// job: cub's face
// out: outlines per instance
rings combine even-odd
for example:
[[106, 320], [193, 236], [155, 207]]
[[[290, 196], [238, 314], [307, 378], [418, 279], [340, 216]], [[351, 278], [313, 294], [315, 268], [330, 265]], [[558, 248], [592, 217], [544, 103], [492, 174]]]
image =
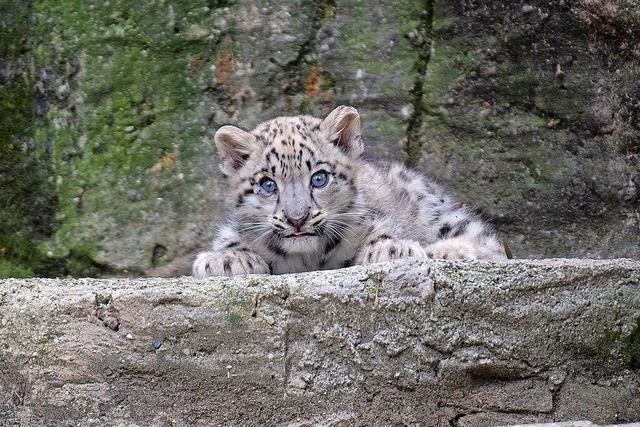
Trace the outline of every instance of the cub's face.
[[250, 133], [231, 126], [223, 126], [216, 134], [216, 144], [223, 158], [221, 169], [227, 178], [235, 203], [234, 215], [238, 219], [240, 232], [247, 242], [266, 245], [273, 252], [284, 256], [293, 253], [327, 252], [343, 239], [350, 225], [358, 220], [357, 195], [354, 181], [356, 161], [362, 151], [360, 136], [359, 116], [352, 107], [338, 107], [324, 120], [304, 116], [279, 118], [263, 123]]

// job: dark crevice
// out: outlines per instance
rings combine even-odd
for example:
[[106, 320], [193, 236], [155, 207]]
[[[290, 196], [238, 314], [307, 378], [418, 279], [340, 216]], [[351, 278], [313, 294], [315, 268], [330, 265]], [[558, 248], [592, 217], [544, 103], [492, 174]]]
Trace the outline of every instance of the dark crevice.
[[405, 165], [412, 167], [417, 166], [421, 158], [421, 140], [424, 118], [423, 104], [424, 90], [424, 84], [431, 56], [433, 37], [434, 0], [425, 0], [424, 7], [419, 27], [415, 31], [410, 34], [409, 38], [418, 52], [418, 58], [414, 66], [415, 74], [415, 80], [411, 93], [413, 110], [407, 128], [407, 140], [404, 148], [405, 154]]
[[160, 244], [156, 244], [153, 249], [152, 252], [151, 264], [155, 267], [156, 266], [161, 262], [163, 257], [167, 254], [168, 250], [165, 246]]
[[449, 425], [452, 427], [459, 427], [460, 423], [459, 424], [459, 420], [468, 415], [465, 413], [459, 413], [453, 418], [449, 420]]
[[259, 294], [257, 292], [254, 297], [254, 301], [253, 308], [250, 314], [250, 317], [253, 318], [257, 318], [257, 314], [260, 301], [261, 298]]
[[324, 11], [323, 7], [324, 1], [317, 2], [314, 2], [310, 25], [312, 31], [299, 47], [296, 57], [282, 66], [285, 72], [291, 72], [295, 75], [299, 70], [304, 62], [307, 61], [307, 57], [316, 51], [317, 35], [322, 25], [322, 20], [324, 16]]
[[560, 393], [564, 385], [565, 384], [561, 383], [556, 386], [551, 388], [552, 408], [550, 412], [553, 412], [559, 407]]
[[[316, 0], [310, 4], [309, 18], [310, 18], [308, 25], [310, 30], [298, 48], [296, 57], [285, 63], [278, 64], [273, 57], [269, 60], [280, 67], [281, 72], [270, 77], [269, 84], [272, 87], [280, 87], [282, 91], [285, 95], [293, 96], [300, 93], [306, 94], [308, 90], [308, 81], [310, 73], [321, 73], [321, 68], [319, 67], [317, 59], [310, 59], [317, 50], [319, 33], [326, 19], [326, 15], [327, 9], [335, 9], [336, 5], [334, 0]], [[261, 99], [269, 104], [275, 103], [275, 100], [268, 97]]]

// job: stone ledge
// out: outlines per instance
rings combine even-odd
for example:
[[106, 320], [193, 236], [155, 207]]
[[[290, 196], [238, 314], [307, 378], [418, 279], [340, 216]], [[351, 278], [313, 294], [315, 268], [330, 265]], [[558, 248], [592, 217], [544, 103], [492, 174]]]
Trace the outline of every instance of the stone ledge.
[[587, 421], [574, 421], [572, 422], [549, 423], [537, 424], [515, 425], [508, 427], [640, 427], [640, 423], [616, 424], [617, 425], [600, 426]]
[[74, 425], [79, 426], [200, 426], [223, 425], [331, 426], [364, 425], [484, 426], [587, 420], [600, 425], [640, 421], [640, 262], [625, 260], [564, 260], [485, 262], [410, 261], [285, 276], [256, 276], [198, 281], [186, 277], [171, 279], [53, 280], [41, 279], [0, 281], [0, 426]]

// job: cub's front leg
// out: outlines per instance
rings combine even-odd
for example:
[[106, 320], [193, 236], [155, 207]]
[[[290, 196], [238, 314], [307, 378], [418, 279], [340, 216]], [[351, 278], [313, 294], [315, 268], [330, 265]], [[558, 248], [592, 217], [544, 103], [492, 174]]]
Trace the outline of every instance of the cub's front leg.
[[356, 258], [356, 264], [369, 264], [383, 262], [403, 258], [427, 258], [426, 250], [417, 241], [404, 239], [395, 239], [389, 236], [383, 234], [372, 239], [368, 239], [360, 250]]
[[426, 247], [427, 255], [430, 258], [437, 259], [460, 260], [464, 259], [471, 260], [480, 260], [484, 259], [493, 260], [497, 260], [504, 259], [505, 257], [498, 242], [493, 240], [487, 240], [486, 242], [470, 241], [463, 238], [451, 238], [438, 241]]
[[264, 259], [257, 254], [247, 249], [231, 248], [219, 251], [207, 252], [199, 254], [194, 263], [193, 268], [193, 277], [200, 279], [212, 276], [231, 276], [247, 274], [269, 274], [270, 270], [269, 266]]
[[443, 215], [437, 223], [438, 239], [426, 248], [429, 258], [441, 259], [498, 260], [507, 259], [504, 249], [491, 229], [486, 225], [466, 211], [457, 209]]

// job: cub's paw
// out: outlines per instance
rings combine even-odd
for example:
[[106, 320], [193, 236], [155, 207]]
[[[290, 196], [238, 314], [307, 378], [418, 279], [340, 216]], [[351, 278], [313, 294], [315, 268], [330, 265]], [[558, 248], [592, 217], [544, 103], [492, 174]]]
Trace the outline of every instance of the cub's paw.
[[421, 258], [426, 258], [427, 254], [424, 248], [418, 242], [411, 240], [403, 240], [386, 239], [377, 242], [362, 249], [356, 260], [356, 264], [367, 264], [383, 262], [401, 258], [408, 258], [412, 257]]
[[435, 259], [459, 260], [463, 259], [472, 260], [489, 259], [491, 260], [504, 259], [505, 257], [499, 249], [497, 243], [494, 245], [484, 245], [478, 242], [472, 242], [460, 239], [453, 238], [438, 241], [426, 247], [427, 257]]
[[194, 263], [193, 268], [193, 277], [200, 279], [211, 276], [231, 276], [247, 274], [270, 274], [270, 269], [267, 263], [258, 255], [250, 251], [244, 250], [229, 250], [218, 252], [206, 252], [199, 254]]

